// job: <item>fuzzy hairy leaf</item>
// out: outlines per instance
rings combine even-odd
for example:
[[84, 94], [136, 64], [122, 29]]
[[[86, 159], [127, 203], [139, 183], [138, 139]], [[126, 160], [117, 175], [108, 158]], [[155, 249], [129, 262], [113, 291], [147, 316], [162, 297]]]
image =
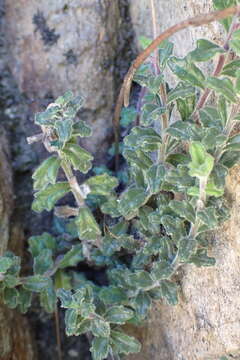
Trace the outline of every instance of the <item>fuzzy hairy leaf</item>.
[[79, 214], [75, 219], [76, 224], [79, 236], [80, 239], [85, 240], [93, 240], [97, 238], [97, 237], [101, 235], [101, 231], [96, 221], [89, 208], [85, 207], [83, 207], [79, 209]]
[[46, 209], [46, 210], [51, 211], [53, 208], [56, 202], [60, 199], [70, 191], [70, 187], [68, 183], [69, 182], [57, 182], [59, 183], [48, 185], [45, 189], [41, 190], [34, 194], [35, 199], [34, 200], [32, 204], [32, 209], [37, 212], [40, 212]]
[[127, 355], [131, 353], [138, 353], [141, 349], [141, 344], [134, 338], [124, 333], [117, 331], [111, 331], [111, 337], [110, 341], [113, 346], [114, 351], [117, 353], [123, 354]]
[[197, 177], [208, 177], [212, 170], [214, 165], [214, 158], [209, 154], [208, 154], [203, 146], [200, 142], [191, 142], [189, 150], [192, 160], [188, 165], [190, 170], [189, 172], [190, 176]]
[[34, 266], [33, 264], [34, 274], [36, 274], [43, 275], [45, 272], [53, 267], [53, 260], [52, 255], [53, 257], [52, 251], [49, 249], [43, 249], [40, 254], [35, 257], [34, 258]]
[[224, 96], [225, 98], [231, 102], [235, 103], [237, 100], [233, 85], [232, 81], [228, 78], [221, 78], [223, 79], [212, 77], [208, 77], [207, 81], [206, 82], [206, 86], [214, 90], [219, 94]]
[[52, 156], [47, 159], [43, 161], [41, 165], [36, 169], [32, 176], [34, 180], [34, 190], [40, 190], [44, 188], [49, 184], [55, 184], [59, 168], [60, 168], [60, 164], [61, 162], [59, 158], [55, 156]]
[[130, 309], [123, 306], [111, 306], [104, 315], [104, 317], [108, 322], [116, 324], [124, 324], [134, 316], [134, 314], [133, 310]]
[[107, 338], [95, 337], [92, 342], [92, 345], [90, 349], [92, 356], [93, 360], [101, 360], [106, 359], [110, 349], [109, 343], [109, 339]]
[[0, 256], [0, 273], [4, 273], [12, 266], [13, 262], [13, 260], [11, 258], [3, 256]]
[[197, 62], [202, 62], [207, 61], [214, 57], [216, 54], [224, 52], [224, 49], [219, 46], [216, 44], [211, 42], [211, 41], [204, 39], [201, 39], [197, 40], [197, 45], [196, 49], [189, 53], [188, 58], [189, 56], [190, 61]]
[[123, 216], [128, 220], [129, 220], [135, 216], [139, 208], [147, 201], [149, 196], [145, 191], [144, 189], [140, 188], [128, 188], [120, 197], [120, 199], [118, 205], [118, 209], [122, 216]]
[[108, 338], [110, 335], [110, 327], [109, 322], [106, 321], [102, 319], [98, 318], [97, 318], [92, 321], [91, 328], [93, 335], [99, 337]]
[[76, 266], [79, 262], [84, 260], [83, 254], [82, 251], [82, 245], [74, 245], [63, 257], [58, 266], [62, 269], [71, 266]]
[[75, 170], [78, 170], [85, 174], [91, 169], [92, 165], [93, 156], [87, 151], [78, 145], [77, 144], [67, 143], [62, 152], [65, 156], [66, 159], [70, 161], [72, 165]]
[[86, 123], [84, 121], [80, 120], [73, 124], [72, 129], [72, 135], [73, 137], [77, 136], [84, 137], [90, 137], [92, 135], [92, 131], [90, 127], [86, 125]]
[[92, 194], [102, 195], [105, 196], [109, 195], [109, 193], [111, 193], [114, 188], [118, 186], [118, 179], [105, 173], [105, 174], [94, 176], [93, 176], [86, 181], [86, 184], [90, 187], [91, 193]]

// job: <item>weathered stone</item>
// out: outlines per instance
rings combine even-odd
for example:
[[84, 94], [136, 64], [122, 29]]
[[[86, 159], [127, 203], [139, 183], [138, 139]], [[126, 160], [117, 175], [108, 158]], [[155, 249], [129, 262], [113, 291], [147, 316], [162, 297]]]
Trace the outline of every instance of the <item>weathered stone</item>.
[[93, 128], [94, 137], [87, 141], [88, 149], [98, 155], [103, 153], [103, 145], [111, 129], [111, 116], [114, 94], [113, 68], [117, 38], [116, 33], [118, 25], [118, 2], [109, 0], [100, 1], [96, 0], [72, 1], [59, 0], [49, 1], [45, 0], [40, 2], [36, 0], [29, 2], [25, 0], [14, 1], [6, 0], [6, 39], [10, 50], [9, 63], [20, 90], [35, 102], [29, 107], [32, 113], [40, 109], [42, 105], [46, 105], [46, 99], [57, 97], [67, 90], [71, 90], [76, 94], [82, 94], [85, 98], [85, 106], [80, 116], [90, 122]]

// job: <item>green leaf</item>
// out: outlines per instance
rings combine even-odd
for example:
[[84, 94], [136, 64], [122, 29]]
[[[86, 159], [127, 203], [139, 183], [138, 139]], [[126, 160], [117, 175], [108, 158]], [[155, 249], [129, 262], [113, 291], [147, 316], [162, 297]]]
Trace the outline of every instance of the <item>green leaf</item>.
[[240, 94], [240, 73], [239, 68], [236, 73], [236, 77], [235, 90], [238, 95]]
[[131, 306], [133, 306], [136, 312], [138, 317], [142, 320], [144, 320], [146, 317], [148, 313], [151, 306], [151, 300], [150, 296], [146, 293], [144, 292], [140, 292], [137, 296], [137, 297], [132, 300], [134, 301], [131, 301]]
[[35, 123], [40, 126], [53, 126], [56, 120], [61, 116], [60, 112], [61, 108], [60, 105], [52, 103], [48, 107], [44, 112], [37, 113], [35, 116]]
[[220, 132], [218, 128], [214, 127], [210, 128], [208, 128], [207, 127], [206, 132], [202, 140], [202, 143], [206, 150], [210, 149], [214, 149], [217, 146], [223, 145], [225, 142], [227, 138], [224, 134]]
[[183, 237], [185, 238], [181, 238], [179, 242], [178, 256], [180, 260], [181, 261], [187, 261], [196, 251], [198, 242], [197, 242], [196, 238], [188, 237]]
[[40, 294], [40, 303], [44, 310], [49, 313], [53, 313], [56, 309], [56, 302], [57, 300], [55, 292], [52, 285], [46, 289], [42, 290]]
[[204, 39], [201, 39], [197, 40], [197, 48], [191, 52], [190, 52], [188, 56], [190, 60], [190, 61], [197, 62], [202, 62], [207, 61], [214, 57], [216, 54], [224, 52], [224, 49], [217, 45], [218, 44], [213, 43], [208, 40]]
[[19, 308], [21, 312], [25, 314], [30, 306], [31, 306], [32, 297], [32, 293], [31, 292], [26, 290], [22, 287], [21, 286], [18, 290], [19, 294], [18, 299]]
[[108, 309], [106, 313], [104, 314], [104, 318], [110, 323], [118, 324], [120, 325], [125, 323], [129, 320], [134, 316], [134, 314], [133, 310], [130, 309], [123, 306], [112, 306], [112, 307]]
[[165, 168], [163, 165], [159, 164], [160, 165], [154, 165], [147, 170], [146, 173], [146, 181], [148, 186], [148, 190], [149, 190], [151, 194], [155, 194], [159, 192], [160, 192], [162, 184], [164, 180], [165, 176]]
[[238, 164], [240, 159], [239, 152], [240, 151], [226, 151], [222, 156], [220, 160], [220, 163], [226, 167], [229, 168], [233, 167], [237, 162]]
[[[183, 62], [181, 58], [180, 60], [175, 57], [171, 57], [168, 61], [168, 65], [173, 73], [179, 78], [183, 81], [184, 81], [194, 86], [204, 89], [204, 85], [202, 79], [200, 79], [198, 71], [196, 71], [196, 67], [195, 67], [191, 69], [186, 69], [186, 64], [183, 64]], [[182, 63], [183, 66], [179, 65]]]
[[138, 39], [139, 43], [143, 50], [147, 48], [151, 43], [153, 41], [152, 39], [145, 36], [140, 36]]
[[152, 268], [151, 273], [154, 277], [156, 280], [160, 280], [169, 278], [173, 273], [174, 272], [174, 268], [168, 262], [164, 260], [162, 260], [162, 261], [154, 263]]
[[67, 106], [65, 106], [64, 111], [64, 117], [67, 118], [74, 118], [79, 110], [82, 106], [84, 102], [84, 99], [80, 96], [78, 96], [68, 102]]
[[218, 94], [222, 95], [228, 100], [233, 103], [237, 102], [237, 100], [233, 85], [232, 81], [228, 78], [221, 78], [223, 79], [212, 77], [208, 77], [207, 81], [206, 82], [206, 86], [211, 89], [215, 90]]
[[75, 335], [77, 331], [78, 315], [79, 317], [78, 311], [74, 309], [67, 309], [65, 312], [65, 327], [66, 335], [69, 336]]
[[[218, 225], [218, 221], [216, 213], [216, 209], [213, 207], [206, 207], [205, 209], [200, 211], [197, 213], [197, 217], [205, 224], [207, 228], [205, 229], [210, 230], [211, 230], [215, 229]], [[202, 229], [205, 231], [204, 229], [206, 228]]]
[[221, 130], [223, 129], [221, 116], [217, 110], [216, 108], [207, 106], [199, 111], [200, 117], [201, 122], [204, 127], [207, 128], [215, 127]]
[[[222, 186], [218, 187], [215, 185], [214, 181], [210, 179], [207, 184], [206, 189], [206, 194], [210, 196], [218, 197], [223, 196], [224, 192], [224, 188]], [[224, 180], [225, 180], [225, 178], [221, 179]]]
[[167, 234], [172, 235], [175, 233], [179, 232], [180, 228], [181, 230], [182, 220], [176, 217], [174, 217], [169, 215], [165, 215], [161, 217], [161, 222], [164, 227], [165, 227], [165, 232], [166, 230]]
[[75, 335], [78, 336], [82, 334], [84, 334], [90, 331], [91, 331], [91, 329], [92, 321], [88, 319], [85, 319], [83, 320], [79, 323], [77, 325], [77, 330], [75, 331]]
[[214, 158], [209, 154], [208, 154], [203, 146], [200, 142], [192, 142], [190, 145], [189, 150], [192, 160], [188, 165], [190, 170], [189, 172], [190, 176], [202, 178], [200, 177], [208, 177], [210, 174], [213, 168], [214, 164]]
[[177, 108], [180, 114], [183, 121], [185, 121], [189, 119], [193, 112], [195, 108], [196, 100], [196, 95], [192, 95], [194, 96], [188, 97], [185, 99], [180, 99], [182, 98], [177, 99]]
[[107, 338], [110, 336], [110, 327], [109, 322], [103, 320], [98, 318], [97, 318], [92, 321], [91, 329], [93, 334], [93, 335], [98, 337]]
[[59, 158], [55, 156], [52, 156], [47, 159], [43, 161], [41, 165], [36, 169], [32, 176], [34, 180], [34, 190], [40, 190], [44, 188], [49, 184], [55, 184], [56, 182], [57, 175], [60, 167], [60, 162], [61, 162]]
[[164, 69], [166, 65], [168, 60], [172, 54], [174, 46], [175, 45], [171, 42], [167, 40], [164, 40], [159, 46], [158, 54], [159, 62], [160, 69], [162, 70]]
[[240, 67], [240, 60], [238, 59], [236, 60], [234, 60], [225, 65], [222, 70], [221, 75], [225, 75], [227, 76], [234, 77], [236, 76], [236, 72]]
[[46, 271], [51, 269], [52, 267], [53, 269], [53, 260], [52, 255], [53, 257], [52, 251], [48, 249], [43, 249], [39, 255], [35, 257], [34, 258], [34, 266], [33, 264], [34, 274], [36, 274], [43, 275]]
[[18, 291], [14, 288], [5, 288], [4, 291], [3, 296], [3, 300], [4, 304], [6, 304], [9, 308], [13, 309], [17, 307], [19, 299], [19, 295]]
[[0, 273], [4, 273], [12, 266], [13, 262], [13, 260], [11, 258], [3, 256], [0, 256]]
[[86, 181], [86, 184], [90, 187], [91, 193], [91, 194], [95, 194], [99, 195], [108, 196], [110, 192], [111, 193], [114, 188], [118, 186], [118, 179], [105, 173], [105, 174], [94, 176], [90, 178]]
[[60, 298], [61, 303], [61, 307], [66, 308], [72, 307], [71, 306], [73, 302], [73, 299], [72, 292], [69, 290], [62, 289], [58, 289], [57, 292], [57, 297]]
[[87, 151], [78, 145], [77, 144], [67, 143], [62, 152], [65, 156], [67, 160], [69, 160], [72, 164], [73, 168], [80, 171], [85, 174], [91, 169], [92, 165], [93, 156]]
[[176, 122], [166, 129], [166, 132], [175, 138], [188, 141], [191, 140], [200, 140], [201, 138], [201, 134], [202, 132], [200, 128], [195, 125], [195, 124], [183, 121], [176, 121]]
[[79, 214], [75, 219], [76, 224], [78, 232], [79, 238], [83, 240], [94, 240], [101, 235], [101, 231], [96, 221], [89, 208], [85, 207], [83, 207], [79, 209]]
[[188, 220], [189, 222], [194, 223], [195, 221], [195, 211], [191, 204], [187, 201], [184, 200], [180, 201], [173, 200], [169, 202], [169, 204], [170, 208], [179, 216]]
[[143, 105], [141, 111], [140, 124], [144, 126], [148, 126], [154, 121], [156, 121], [160, 119], [161, 115], [165, 113], [166, 112], [166, 108], [159, 105], [160, 104], [147, 103]]
[[35, 276], [30, 276], [26, 278], [24, 278], [23, 287], [27, 290], [35, 292], [40, 292], [49, 287], [49, 278], [39, 275], [33, 275]]
[[74, 95], [73, 95], [72, 91], [69, 91], [65, 92], [62, 96], [58, 97], [55, 101], [55, 103], [63, 107], [67, 105], [70, 101], [74, 99]]
[[132, 124], [135, 120], [137, 116], [137, 110], [133, 107], [129, 107], [127, 108], [123, 108], [121, 112], [120, 126], [127, 127]]
[[135, 150], [140, 149], [144, 151], [153, 151], [158, 150], [161, 143], [161, 138], [158, 134], [154, 129], [150, 128], [139, 127], [137, 126], [132, 129], [129, 135], [124, 138], [124, 145]]
[[89, 137], [92, 135], [92, 131], [90, 127], [86, 125], [84, 121], [80, 120], [73, 124], [72, 131], [72, 136]]
[[56, 121], [54, 126], [56, 130], [61, 147], [62, 148], [64, 147], [66, 142], [71, 138], [72, 132], [73, 123], [72, 119], [64, 119]]
[[235, 31], [234, 31], [231, 37], [231, 41], [230, 39], [229, 44], [231, 48], [235, 53], [238, 57], [240, 54], [240, 29], [239, 29]]
[[101, 204], [101, 209], [102, 213], [107, 214], [108, 214], [113, 218], [121, 216], [121, 214], [118, 209], [118, 203], [116, 198], [110, 198], [110, 200], [105, 202], [102, 206]]
[[62, 259], [59, 263], [58, 267], [61, 269], [71, 266], [76, 266], [79, 262], [84, 260], [83, 254], [82, 251], [82, 246], [81, 244], [79, 245], [75, 245], [64, 255]]
[[18, 276], [9, 274], [8, 273], [4, 275], [4, 285], [6, 285], [6, 287], [13, 288], [19, 285], [20, 283], [20, 278]]
[[223, 188], [225, 185], [225, 180], [228, 173], [228, 171], [227, 167], [223, 166], [223, 165], [219, 163], [215, 165], [211, 175], [211, 180], [210, 178], [209, 182], [212, 181], [216, 188]]
[[59, 183], [48, 185], [45, 189], [41, 190], [34, 194], [35, 199], [34, 200], [32, 204], [32, 209], [37, 212], [40, 212], [46, 209], [48, 211], [52, 210], [56, 202], [60, 199], [70, 191], [70, 187], [68, 183], [69, 182], [57, 182]]
[[135, 165], [141, 170], [146, 170], [153, 165], [153, 162], [150, 157], [140, 150], [134, 150], [126, 149], [123, 151], [123, 155], [127, 161], [134, 165]]
[[187, 262], [189, 263], [193, 263], [194, 264], [198, 267], [205, 266], [214, 266], [216, 262], [215, 258], [211, 257], [208, 257], [207, 252], [205, 249], [201, 249], [197, 250], [196, 254], [191, 257], [190, 258]]
[[149, 195], [146, 193], [144, 189], [140, 188], [128, 188], [120, 197], [120, 199], [118, 205], [118, 209], [122, 216], [123, 216], [128, 220], [129, 220], [135, 216], [138, 210], [141, 206], [145, 204], [148, 199]]
[[195, 95], [195, 87], [180, 82], [176, 87], [167, 94], [167, 99], [168, 103], [170, 103], [180, 98], [181, 99], [185, 99], [194, 95]]
[[95, 337], [92, 342], [92, 345], [90, 349], [92, 356], [93, 360], [102, 360], [107, 358], [110, 348], [109, 343], [109, 339], [107, 338]]
[[151, 275], [151, 274], [146, 271], [137, 271], [133, 273], [130, 273], [127, 279], [126, 280], [129, 285], [136, 288], [141, 289], [147, 288], [153, 285], [154, 281]]
[[118, 353], [127, 355], [131, 353], [136, 353], [140, 352], [141, 348], [141, 344], [134, 338], [123, 333], [118, 331], [111, 331], [111, 337], [110, 341], [113, 346], [115, 352]]
[[177, 284], [167, 280], [161, 282], [161, 289], [162, 297], [166, 298], [167, 302], [171, 305], [176, 305], [178, 302], [178, 296], [177, 291], [178, 289]]
[[224, 128], [227, 122], [228, 118], [228, 113], [227, 104], [226, 100], [224, 96], [220, 96], [218, 102], [218, 109], [220, 116], [223, 129]]
[[42, 234], [38, 236], [33, 236], [28, 240], [29, 246], [29, 250], [34, 258], [40, 254], [41, 254], [42, 250], [47, 249], [54, 250], [52, 251], [56, 250], [57, 245], [56, 243], [56, 239], [50, 235], [51, 234], [45, 232], [45, 233]]
[[110, 286], [102, 288], [101, 289], [98, 295], [101, 300], [102, 301], [107, 305], [119, 304], [123, 302], [127, 301], [127, 296], [125, 290], [119, 287], [113, 286]]

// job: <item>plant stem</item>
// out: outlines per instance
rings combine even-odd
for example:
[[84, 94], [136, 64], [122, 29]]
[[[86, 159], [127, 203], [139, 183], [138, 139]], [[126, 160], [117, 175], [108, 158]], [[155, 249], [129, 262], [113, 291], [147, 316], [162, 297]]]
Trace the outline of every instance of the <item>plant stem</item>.
[[79, 185], [75, 175], [73, 173], [71, 167], [66, 160], [62, 160], [61, 166], [63, 170], [71, 188], [72, 192], [79, 207], [83, 207], [85, 206], [85, 202]]
[[55, 318], [56, 337], [57, 341], [58, 360], [62, 360], [63, 359], [62, 355], [61, 342], [60, 330], [59, 317], [58, 309], [57, 304], [54, 312]]

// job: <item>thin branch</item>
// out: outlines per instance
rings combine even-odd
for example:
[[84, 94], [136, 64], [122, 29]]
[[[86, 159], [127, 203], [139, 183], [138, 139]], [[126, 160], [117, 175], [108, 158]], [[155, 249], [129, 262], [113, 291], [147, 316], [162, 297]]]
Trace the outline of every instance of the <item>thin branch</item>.
[[[154, 50], [158, 47], [160, 43], [174, 34], [182, 30], [192, 26], [197, 27], [208, 24], [215, 21], [240, 13], [240, 5], [237, 6], [231, 7], [223, 10], [211, 12], [211, 13], [200, 15], [181, 22], [177, 24], [172, 26], [166, 30], [155, 39], [135, 60], [132, 64], [124, 79], [117, 101], [113, 121], [116, 147], [116, 151], [118, 148], [119, 128], [119, 121], [121, 110], [123, 104], [127, 107], [129, 104], [129, 97], [132, 83], [134, 75], [136, 71]], [[116, 152], [116, 158], [118, 157]]]

